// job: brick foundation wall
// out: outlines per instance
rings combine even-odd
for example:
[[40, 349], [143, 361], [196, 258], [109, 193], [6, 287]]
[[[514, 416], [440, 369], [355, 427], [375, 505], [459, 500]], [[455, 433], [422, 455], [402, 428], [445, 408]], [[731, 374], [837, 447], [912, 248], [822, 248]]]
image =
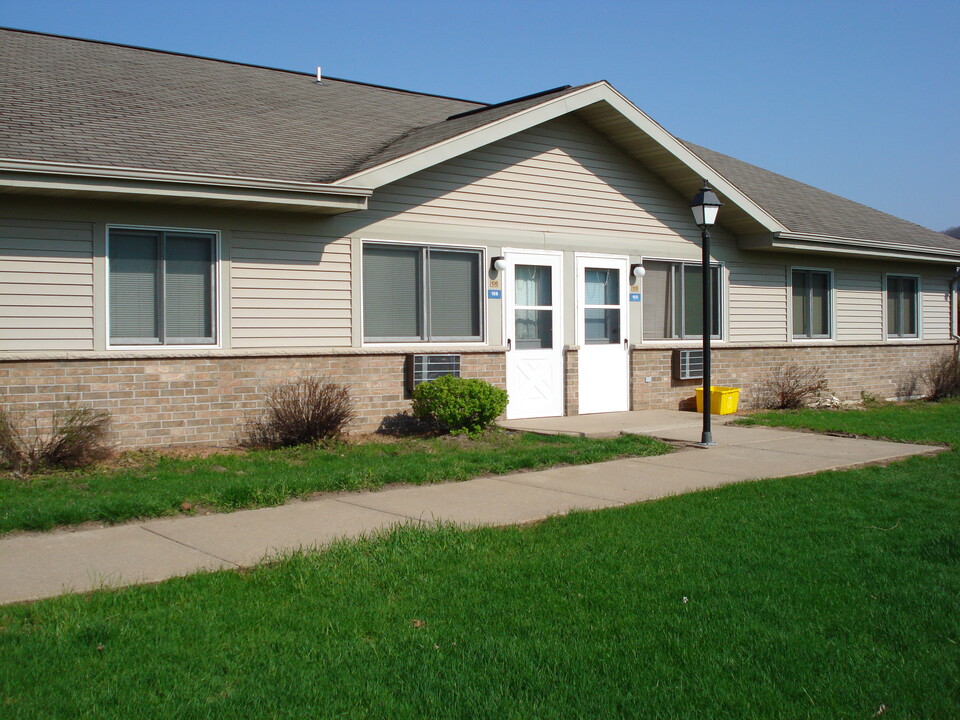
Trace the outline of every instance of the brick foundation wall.
[[[860, 401], [862, 391], [886, 399], [923, 393], [923, 389], [916, 383], [918, 370], [935, 358], [949, 352], [956, 352], [956, 344], [946, 343], [848, 344], [713, 348], [712, 356], [712, 385], [740, 387], [740, 408], [750, 408], [753, 389], [776, 368], [791, 362], [804, 366], [817, 366], [825, 373], [830, 392], [844, 401]], [[657, 408], [686, 409], [693, 407], [695, 388], [702, 384], [699, 380], [680, 381], [672, 378], [672, 349], [633, 348], [631, 360], [631, 408], [636, 410]]]
[[[274, 385], [303, 376], [318, 375], [349, 387], [358, 416], [349, 429], [356, 431], [375, 431], [388, 418], [411, 408], [405, 396], [405, 354], [378, 354], [340, 354], [332, 355], [191, 357], [152, 359], [108, 359], [0, 362], [0, 385], [4, 407], [44, 420], [65, 402], [82, 402], [111, 413], [113, 438], [120, 447], [153, 447], [182, 444], [230, 444], [236, 441], [246, 419], [263, 408], [265, 395]], [[485, 380], [505, 388], [505, 359], [501, 352], [461, 353], [461, 375]]]
[[579, 415], [579, 352], [577, 348], [565, 348], [563, 355], [564, 399], [564, 416]]

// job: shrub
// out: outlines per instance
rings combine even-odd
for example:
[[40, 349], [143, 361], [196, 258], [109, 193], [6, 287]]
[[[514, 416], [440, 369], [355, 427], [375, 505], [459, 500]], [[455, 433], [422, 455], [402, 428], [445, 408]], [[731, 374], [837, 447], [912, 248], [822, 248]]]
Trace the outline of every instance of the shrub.
[[762, 379], [754, 392], [754, 402], [757, 407], [767, 409], [798, 409], [808, 404], [816, 397], [827, 390], [827, 383], [823, 371], [817, 366], [805, 367], [792, 362], [779, 367], [768, 376]]
[[483, 431], [505, 410], [508, 398], [507, 392], [482, 380], [445, 376], [416, 386], [413, 392], [413, 412], [416, 417], [434, 422], [441, 428], [455, 434], [464, 433], [472, 435]]
[[338, 437], [355, 415], [348, 389], [342, 385], [324, 381], [321, 377], [311, 376], [278, 386], [271, 391], [266, 402], [267, 408], [263, 415], [248, 424], [243, 443], [251, 446], [264, 447], [282, 447], [309, 444], [325, 439]]
[[920, 377], [927, 389], [927, 398], [931, 400], [937, 400], [950, 397], [960, 396], [960, 360], [953, 352], [948, 352], [933, 360], [921, 370]]
[[51, 426], [48, 432], [26, 433], [22, 426], [23, 416], [17, 417], [5, 409], [0, 410], [0, 463], [16, 472], [29, 473], [45, 468], [54, 467], [74, 468], [107, 458], [111, 451], [107, 441], [111, 416], [107, 411], [94, 409], [86, 405], [72, 403], [53, 413]]

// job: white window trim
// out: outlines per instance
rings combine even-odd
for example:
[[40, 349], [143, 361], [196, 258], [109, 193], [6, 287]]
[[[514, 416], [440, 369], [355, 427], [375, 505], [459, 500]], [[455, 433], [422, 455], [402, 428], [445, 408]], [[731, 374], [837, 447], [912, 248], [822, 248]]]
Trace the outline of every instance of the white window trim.
[[[360, 245], [359, 254], [360, 267], [355, 279], [360, 292], [354, 296], [358, 310], [358, 317], [360, 328], [360, 346], [364, 348], [411, 348], [418, 352], [440, 351], [451, 347], [488, 345], [488, 314], [486, 293], [489, 267], [488, 248], [480, 245], [467, 245], [445, 242], [431, 242], [403, 240], [392, 240], [380, 238], [359, 238]], [[394, 246], [401, 245], [422, 248], [437, 248], [470, 251], [479, 251], [481, 276], [480, 319], [481, 338], [477, 339], [442, 341], [425, 341], [409, 340], [387, 341], [369, 341], [365, 340], [363, 289], [363, 247], [369, 244]]]
[[[916, 273], [894, 272], [884, 272], [881, 291], [882, 321], [882, 334], [883, 340], [893, 343], [904, 342], [915, 342], [923, 339], [923, 295], [921, 274]], [[912, 336], [895, 335], [891, 336], [888, 333], [887, 313], [888, 309], [888, 280], [890, 276], [901, 278], [912, 278], [916, 280], [916, 320], [917, 334]]]
[[[802, 344], [819, 344], [835, 342], [837, 338], [836, 288], [835, 271], [831, 268], [804, 266], [789, 266], [786, 282], [787, 318], [787, 331], [788, 342]], [[793, 281], [792, 277], [795, 270], [821, 272], [827, 273], [829, 281], [828, 295], [829, 307], [828, 315], [830, 326], [829, 336], [819, 337], [795, 336], [793, 324]]]
[[[711, 338], [711, 345], [723, 345], [728, 342], [729, 328], [728, 272], [725, 262], [711, 259], [709, 265], [719, 269], [719, 278], [718, 299], [720, 303], [719, 335]], [[657, 348], [658, 347], [700, 347], [702, 343], [702, 336], [681, 338], [643, 339], [643, 295], [645, 291], [643, 285], [643, 278], [641, 278], [639, 286], [641, 290], [641, 300], [639, 309], [635, 311], [640, 316], [639, 335], [636, 344]], [[673, 257], [651, 256], [641, 256], [640, 263], [655, 262], [702, 266], [702, 259], [684, 259]], [[633, 278], [628, 278], [628, 288], [633, 282]]]
[[[215, 350], [223, 348], [224, 322], [221, 294], [223, 265], [222, 260], [222, 240], [220, 231], [211, 229], [189, 228], [169, 226], [154, 226], [116, 223], [106, 225], [105, 254], [106, 265], [104, 305], [107, 350], [164, 352], [171, 351], [205, 349]], [[111, 344], [110, 315], [110, 238], [112, 230], [128, 230], [126, 229], [165, 232], [177, 232], [207, 234], [214, 236], [214, 286], [211, 290], [214, 304], [215, 343], [177, 344]]]

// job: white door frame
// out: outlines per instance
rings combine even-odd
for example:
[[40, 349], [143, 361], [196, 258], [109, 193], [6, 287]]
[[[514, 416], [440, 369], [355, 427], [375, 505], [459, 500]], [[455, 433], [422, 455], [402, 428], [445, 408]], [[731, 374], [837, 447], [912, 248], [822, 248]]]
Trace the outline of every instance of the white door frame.
[[[620, 255], [575, 253], [577, 343], [579, 347], [578, 360], [578, 382], [579, 414], [625, 411], [630, 408], [629, 347], [629, 332], [630, 324], [628, 296], [629, 275], [629, 257]], [[586, 340], [585, 318], [586, 314], [585, 273], [587, 268], [613, 269], [619, 271], [619, 289], [620, 333], [616, 343], [588, 344]]]
[[[504, 248], [503, 255], [508, 267], [503, 271], [504, 307], [503, 325], [505, 342], [508, 347], [506, 355], [506, 377], [509, 400], [505, 415], [509, 419], [557, 416], [563, 415], [564, 386], [563, 359], [564, 338], [563, 311], [564, 298], [563, 283], [563, 253], [559, 251], [533, 250]], [[548, 349], [525, 349], [517, 345], [515, 324], [516, 306], [515, 266], [519, 265], [545, 265], [551, 268], [552, 312], [552, 347]]]

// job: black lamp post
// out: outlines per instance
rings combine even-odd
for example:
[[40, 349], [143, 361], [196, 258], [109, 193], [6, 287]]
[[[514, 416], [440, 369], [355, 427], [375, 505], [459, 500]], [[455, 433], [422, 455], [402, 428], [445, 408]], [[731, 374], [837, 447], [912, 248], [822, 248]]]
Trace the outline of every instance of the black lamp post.
[[713, 311], [712, 278], [710, 263], [710, 244], [709, 227], [715, 223], [721, 204], [717, 196], [704, 179], [702, 187], [690, 204], [696, 224], [700, 227], [702, 236], [703, 339], [703, 425], [701, 441], [698, 446], [705, 447], [716, 445], [712, 439], [711, 420], [711, 342]]

